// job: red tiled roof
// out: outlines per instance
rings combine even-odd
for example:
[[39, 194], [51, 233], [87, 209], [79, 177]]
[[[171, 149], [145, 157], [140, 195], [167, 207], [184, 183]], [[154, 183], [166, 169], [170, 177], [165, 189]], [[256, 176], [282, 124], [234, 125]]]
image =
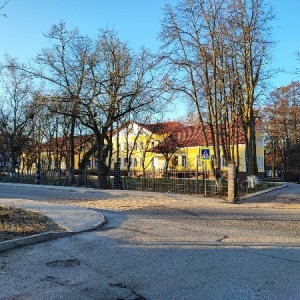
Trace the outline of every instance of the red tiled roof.
[[[176, 133], [176, 138], [183, 147], [201, 146], [205, 145], [205, 139], [204, 135], [200, 126], [186, 126]], [[212, 144], [211, 137], [211, 135], [208, 131], [208, 145]]]
[[[176, 137], [179, 143], [185, 147], [202, 146], [206, 146], [205, 139], [202, 128], [201, 126], [186, 126], [176, 133]], [[212, 134], [210, 129], [207, 125], [204, 130], [206, 134], [208, 147], [213, 145], [212, 138]], [[242, 128], [240, 128], [238, 138], [238, 143], [241, 144], [245, 143], [245, 137]]]
[[163, 123], [145, 124], [138, 124], [141, 126], [151, 132], [155, 134], [162, 134], [167, 133], [171, 134], [176, 132], [179, 130], [180, 130], [185, 127], [185, 126], [181, 124], [178, 122], [161, 122]]
[[[180, 144], [185, 145], [182, 147], [188, 147], [205, 146], [205, 139], [203, 131], [201, 127], [202, 126], [187, 126], [181, 130], [177, 133], [177, 138]], [[206, 135], [208, 147], [213, 145], [212, 137], [212, 134], [210, 129], [207, 125], [204, 130]], [[235, 142], [235, 144], [237, 140], [239, 144], [244, 144], [245, 142], [245, 136], [243, 131], [241, 127], [239, 131], [238, 137]], [[220, 140], [220, 144], [222, 142], [221, 138]], [[237, 132], [234, 133], [237, 135]]]
[[[181, 147], [181, 148], [186, 147], [193, 147], [206, 146], [205, 137], [201, 126], [185, 126], [181, 125], [181, 127], [176, 131], [171, 133], [172, 137], [173, 140], [177, 142], [175, 143]], [[213, 142], [212, 141], [212, 136], [210, 128], [207, 125], [204, 130], [207, 138], [207, 146], [212, 146]], [[243, 143], [245, 142], [245, 138], [243, 133], [241, 129], [238, 140], [239, 143]], [[160, 142], [164, 144], [164, 141]], [[160, 146], [156, 147], [154, 148], [160, 148], [158, 147]]]
[[[53, 148], [54, 150], [56, 146], [57, 146], [64, 149], [65, 151], [69, 146], [69, 137], [67, 136], [63, 137], [59, 137], [54, 139], [54, 138], [50, 141], [48, 141], [42, 145], [42, 151], [45, 151]], [[94, 135], [84, 135], [82, 136], [74, 136], [74, 144], [75, 148], [77, 148], [87, 143], [91, 143], [95, 140]]]

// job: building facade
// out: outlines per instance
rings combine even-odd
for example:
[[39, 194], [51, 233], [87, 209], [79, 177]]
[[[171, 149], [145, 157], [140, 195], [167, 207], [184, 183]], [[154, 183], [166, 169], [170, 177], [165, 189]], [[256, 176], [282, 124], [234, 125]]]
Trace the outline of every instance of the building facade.
[[[201, 148], [208, 148], [213, 161], [214, 155], [212, 141], [209, 137], [207, 144], [200, 126], [185, 126], [175, 122], [169, 122], [145, 125], [133, 122], [130, 122], [115, 132], [113, 139], [113, 148], [114, 150], [113, 161], [119, 161], [121, 169], [131, 169], [137, 171], [148, 170], [152, 168], [159, 169], [166, 168], [166, 161], [169, 160], [168, 164], [168, 168], [174, 168], [178, 170], [195, 170], [197, 167], [201, 169], [205, 167], [209, 170], [213, 169], [213, 164], [204, 162], [201, 158]], [[247, 172], [246, 165], [246, 146], [242, 134], [238, 139], [234, 146], [235, 160], [239, 173], [242, 174]], [[264, 177], [264, 133], [257, 127], [256, 134], [256, 148], [258, 172], [261, 177]], [[225, 156], [222, 152], [222, 148], [220, 145], [221, 170], [227, 170], [227, 161]]]

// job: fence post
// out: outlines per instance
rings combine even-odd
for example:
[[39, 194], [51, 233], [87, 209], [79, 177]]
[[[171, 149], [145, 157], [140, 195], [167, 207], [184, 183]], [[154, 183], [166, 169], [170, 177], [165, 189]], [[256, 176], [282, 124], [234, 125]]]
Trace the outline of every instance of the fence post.
[[69, 183], [70, 185], [74, 185], [75, 181], [75, 171], [73, 166], [71, 166], [69, 170]]
[[207, 195], [207, 180], [208, 176], [207, 171], [207, 163], [208, 162], [204, 161], [204, 173], [203, 177], [204, 181], [204, 197], [208, 196]]
[[198, 177], [199, 165], [198, 160], [197, 158], [196, 167], [196, 193], [198, 194], [200, 193], [199, 188], [199, 175]]
[[87, 165], [84, 170], [84, 174], [85, 180], [84, 178], [85, 182], [85, 188], [87, 188], [88, 184], [88, 174]]
[[114, 164], [114, 181], [113, 185], [114, 189], [120, 189], [121, 185], [121, 179], [120, 168], [120, 164], [121, 163], [117, 162], [115, 163]]
[[229, 162], [228, 163], [228, 201], [230, 201], [234, 202], [235, 200], [236, 195], [235, 194], [235, 185], [236, 181], [235, 178], [236, 174], [235, 167], [235, 162], [233, 161]]
[[36, 168], [35, 178], [35, 182], [36, 184], [40, 184], [41, 170], [41, 166], [39, 162], [38, 161]]
[[155, 191], [155, 166], [153, 166], [152, 169], [152, 191]]
[[58, 184], [60, 187], [61, 183], [61, 169], [59, 166], [58, 173]]

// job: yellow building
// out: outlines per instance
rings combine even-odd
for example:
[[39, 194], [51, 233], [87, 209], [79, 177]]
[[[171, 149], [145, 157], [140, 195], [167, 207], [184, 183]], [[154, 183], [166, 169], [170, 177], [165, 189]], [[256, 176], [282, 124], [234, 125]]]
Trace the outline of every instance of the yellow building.
[[[114, 131], [112, 142], [113, 142], [112, 164], [111, 169], [115, 163], [119, 161], [121, 170], [140, 172], [152, 170], [162, 170], [166, 169], [166, 161], [168, 164], [168, 170], [174, 169], [188, 171], [195, 171], [198, 166], [199, 171], [205, 167], [209, 171], [213, 170], [210, 161], [214, 156], [211, 137], [208, 131], [207, 136], [207, 147], [201, 127], [197, 126], [185, 126], [177, 122], [165, 122], [153, 124], [142, 124], [135, 122], [128, 122], [118, 129]], [[49, 142], [43, 145], [40, 158], [42, 169], [53, 170], [59, 168], [62, 170], [69, 170], [69, 154], [68, 139], [60, 138], [55, 142]], [[95, 141], [93, 135], [75, 137], [75, 169], [78, 169], [80, 161], [92, 146]], [[256, 136], [256, 147], [258, 170], [259, 176], [264, 177], [264, 135], [261, 129], [257, 127]], [[234, 145], [235, 149], [236, 164], [241, 175], [246, 173], [246, 164], [245, 160], [246, 154], [244, 139], [242, 135], [238, 139], [238, 146]], [[97, 158], [92, 154], [87, 163], [87, 169], [92, 170], [97, 170]], [[201, 149], [209, 149], [210, 158], [206, 163], [202, 161]], [[227, 162], [220, 146], [221, 162], [221, 170], [227, 170]], [[25, 162], [30, 157], [24, 153], [23, 164], [25, 169]]]
[[[48, 171], [55, 170], [59, 170], [66, 171], [70, 169], [70, 152], [69, 137], [58, 137], [51, 140], [39, 146], [33, 152], [30, 148], [29, 151], [24, 151], [22, 155], [22, 159], [21, 168], [23, 172], [30, 173], [34, 173], [36, 170], [38, 162], [42, 170], [46, 170]], [[84, 156], [93, 146], [95, 139], [93, 135], [85, 135], [81, 136], [74, 136], [74, 150], [75, 154], [74, 159], [74, 168], [78, 169], [81, 161]], [[87, 163], [87, 169], [96, 169], [96, 159], [93, 154]]]
[[[115, 132], [113, 139], [113, 144], [114, 152], [113, 159], [116, 163], [118, 155], [121, 169], [128, 169], [128, 162], [130, 159], [130, 170], [138, 171], [165, 168], [167, 159], [169, 160], [168, 169], [187, 170], [195, 170], [197, 166], [201, 169], [206, 165], [208, 170], [211, 170], [211, 163], [204, 164], [202, 160], [201, 151], [202, 147], [209, 148], [210, 159], [214, 157], [212, 141], [208, 132], [207, 146], [200, 126], [184, 126], [177, 122], [168, 122], [153, 124], [141, 124], [133, 122], [128, 122], [121, 128]], [[256, 146], [258, 171], [261, 176], [264, 176], [264, 133], [257, 127], [256, 136]], [[242, 135], [238, 138], [238, 146], [234, 145], [235, 149], [236, 163], [239, 169], [239, 173], [246, 173], [246, 164], [245, 160], [246, 154], [244, 139]], [[221, 170], [227, 170], [227, 162], [221, 150]], [[116, 146], [119, 145], [118, 152]]]

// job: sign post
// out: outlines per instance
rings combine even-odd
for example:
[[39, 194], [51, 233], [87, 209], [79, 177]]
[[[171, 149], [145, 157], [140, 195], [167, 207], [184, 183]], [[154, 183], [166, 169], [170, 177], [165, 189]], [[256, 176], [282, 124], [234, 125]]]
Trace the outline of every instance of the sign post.
[[211, 152], [209, 148], [200, 147], [200, 159], [203, 163], [204, 173], [204, 197], [208, 196], [207, 195], [207, 161], [210, 161], [211, 159]]

